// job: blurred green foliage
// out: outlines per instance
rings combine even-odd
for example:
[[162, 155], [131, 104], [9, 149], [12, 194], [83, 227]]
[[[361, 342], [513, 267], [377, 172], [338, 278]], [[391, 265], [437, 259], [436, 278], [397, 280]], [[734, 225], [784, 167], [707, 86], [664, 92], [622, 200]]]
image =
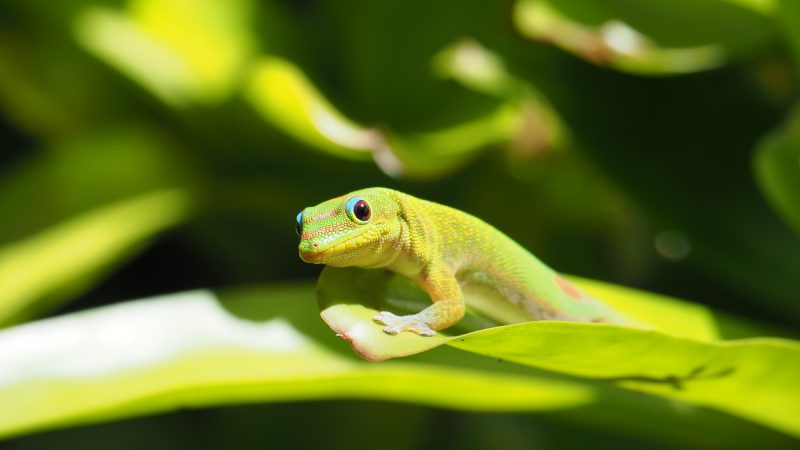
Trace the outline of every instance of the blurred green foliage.
[[[557, 269], [678, 296], [751, 319], [795, 329], [800, 325], [800, 140], [797, 127], [800, 8], [794, 0], [570, 1], [522, 0], [366, 1], [67, 0], [47, 3], [5, 0], [0, 9], [0, 326], [171, 291], [315, 278], [320, 271], [296, 258], [293, 216], [304, 206], [368, 185], [385, 185], [469, 211], [498, 227]], [[267, 438], [256, 424], [284, 424], [305, 434], [312, 422], [342, 439], [325, 442], [388, 442], [385, 447], [500, 448], [585, 446], [752, 447], [758, 443], [792, 445], [791, 437], [715, 410], [634, 394], [611, 383], [537, 372], [505, 364], [526, 377], [558, 380], [597, 392], [597, 401], [569, 411], [541, 410], [534, 416], [486, 416], [372, 402], [245, 407], [189, 412], [47, 433], [0, 444], [7, 448], [104, 445], [110, 434], [158, 433], [171, 448], [196, 446], [203, 436], [243, 448]], [[415, 357], [425, 362], [475, 370], [480, 357], [449, 349]], [[311, 307], [304, 331], [330, 334]], [[346, 364], [361, 364], [331, 334], [330, 341]], [[245, 394], [223, 401], [175, 402], [169, 407], [248, 400]], [[286, 295], [285, 302], [314, 302], [307, 284], [303, 295]], [[44, 385], [20, 398], [46, 398]], [[8, 343], [19, 328], [0, 331], [0, 341]], [[377, 387], [372, 399], [403, 400], [403, 395], [380, 395]], [[10, 413], [0, 399], [0, 427]], [[91, 421], [114, 418], [119, 412], [101, 413]], [[363, 421], [364, 427], [342, 422], [343, 416]], [[325, 398], [353, 397], [345, 390]], [[11, 371], [0, 358], [0, 376]], [[278, 432], [283, 443], [297, 436]], [[277, 394], [249, 400], [286, 398]]]

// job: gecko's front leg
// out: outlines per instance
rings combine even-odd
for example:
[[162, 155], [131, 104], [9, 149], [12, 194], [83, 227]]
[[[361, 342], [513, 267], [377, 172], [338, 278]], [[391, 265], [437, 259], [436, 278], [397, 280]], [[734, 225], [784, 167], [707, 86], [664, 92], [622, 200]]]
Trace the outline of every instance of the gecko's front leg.
[[423, 316], [424, 311], [417, 314], [399, 316], [387, 311], [382, 311], [373, 317], [373, 320], [384, 325], [383, 331], [390, 334], [397, 334], [403, 331], [411, 331], [422, 336], [433, 336], [437, 333], [426, 322]]
[[428, 292], [434, 303], [418, 313], [410, 315], [399, 316], [387, 311], [381, 311], [372, 319], [386, 326], [382, 329], [389, 334], [396, 334], [402, 331], [411, 331], [423, 336], [434, 336], [437, 330], [442, 330], [458, 323], [463, 316], [465, 311], [464, 300], [456, 278], [445, 270], [430, 271], [419, 280], [420, 285]]

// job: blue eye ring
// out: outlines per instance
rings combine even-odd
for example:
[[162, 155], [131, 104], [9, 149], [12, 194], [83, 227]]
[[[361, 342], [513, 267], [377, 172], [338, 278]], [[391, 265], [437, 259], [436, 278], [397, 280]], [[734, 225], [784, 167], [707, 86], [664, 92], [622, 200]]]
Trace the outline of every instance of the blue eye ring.
[[346, 205], [346, 212], [349, 217], [357, 223], [364, 224], [368, 222], [371, 216], [371, 209], [368, 203], [361, 196], [356, 196], [349, 199]]
[[299, 212], [296, 217], [296, 231], [298, 235], [302, 235], [302, 227], [303, 213]]

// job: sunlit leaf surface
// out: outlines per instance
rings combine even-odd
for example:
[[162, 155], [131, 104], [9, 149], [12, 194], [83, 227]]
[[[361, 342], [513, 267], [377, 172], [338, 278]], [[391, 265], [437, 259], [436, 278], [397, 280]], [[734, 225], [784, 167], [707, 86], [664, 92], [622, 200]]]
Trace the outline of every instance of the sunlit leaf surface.
[[[725, 327], [714, 325], [726, 319], [712, 320], [707, 311], [680, 302], [597, 283], [586, 283], [593, 294], [601, 291], [616, 292], [607, 302], [629, 317], [641, 321], [643, 328], [549, 321], [532, 322], [488, 328], [463, 334], [454, 329], [428, 339], [407, 331], [397, 336], [385, 334], [371, 318], [380, 310], [389, 309], [398, 314], [419, 311], [426, 295], [407, 281], [384, 271], [326, 268], [319, 282], [318, 295], [322, 317], [337, 334], [349, 341], [357, 353], [369, 360], [381, 360], [420, 352], [447, 343], [455, 347], [487, 356], [531, 366], [579, 376], [612, 380], [627, 388], [715, 407], [730, 413], [800, 436], [800, 390], [795, 383], [800, 371], [800, 342], [778, 338], [754, 338], [728, 341], [715, 339]], [[465, 291], [467, 305], [475, 301], [480, 292]], [[461, 328], [478, 328], [487, 326], [467, 321]], [[652, 312], [647, 312], [650, 300], [654, 303]]]
[[[243, 289], [219, 293], [198, 291], [121, 304], [14, 327], [0, 333], [0, 435], [7, 436], [44, 429], [183, 408], [246, 402], [334, 398], [382, 399], [477, 411], [551, 411], [564, 419], [581, 418], [600, 426], [662, 436], [671, 441], [739, 448], [766, 442], [774, 448], [789, 448], [792, 439], [752, 424], [705, 409], [686, 405], [676, 409], [673, 403], [626, 392], [606, 382], [583, 381], [445, 348], [435, 350], [430, 358], [420, 357], [374, 364], [357, 359], [320, 321], [314, 312], [312, 286], [299, 285], [282, 287]], [[610, 412], [623, 412], [633, 407], [641, 420], [617, 421]], [[678, 435], [672, 431], [676, 426], [685, 430]]]

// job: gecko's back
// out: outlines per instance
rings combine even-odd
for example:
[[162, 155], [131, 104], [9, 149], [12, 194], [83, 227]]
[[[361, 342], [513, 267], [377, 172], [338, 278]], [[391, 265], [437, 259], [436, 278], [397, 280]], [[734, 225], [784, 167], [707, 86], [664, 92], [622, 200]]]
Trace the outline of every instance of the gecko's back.
[[418, 313], [400, 316], [387, 311], [380, 311], [373, 319], [385, 325], [384, 331], [393, 334], [408, 330], [424, 336], [430, 336], [459, 322], [467, 306], [501, 322], [510, 323], [533, 320], [550, 319], [608, 323], [624, 323], [623, 318], [606, 305], [582, 293], [523, 248], [499, 231], [475, 217], [452, 208], [416, 198], [393, 190], [379, 187], [358, 190], [304, 209], [296, 216], [297, 232], [302, 237], [298, 249], [303, 261], [340, 267], [387, 268], [414, 280], [431, 298], [433, 304]]
[[604, 323], [624, 323], [625, 319], [605, 304], [585, 294], [546, 265], [524, 248], [500, 231], [472, 215], [447, 206], [408, 196], [410, 207], [417, 211], [417, 219], [422, 222], [428, 237], [428, 244], [450, 268], [459, 280], [465, 295], [467, 305], [503, 322], [515, 322], [546, 319]]

